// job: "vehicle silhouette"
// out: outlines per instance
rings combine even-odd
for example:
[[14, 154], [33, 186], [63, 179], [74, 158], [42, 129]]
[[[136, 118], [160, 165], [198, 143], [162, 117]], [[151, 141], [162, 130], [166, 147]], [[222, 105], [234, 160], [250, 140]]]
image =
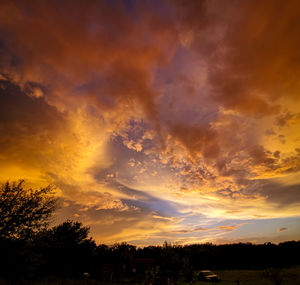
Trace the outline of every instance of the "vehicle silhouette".
[[197, 279], [201, 281], [215, 282], [219, 282], [220, 280], [218, 276], [216, 274], [209, 270], [202, 270], [197, 273]]

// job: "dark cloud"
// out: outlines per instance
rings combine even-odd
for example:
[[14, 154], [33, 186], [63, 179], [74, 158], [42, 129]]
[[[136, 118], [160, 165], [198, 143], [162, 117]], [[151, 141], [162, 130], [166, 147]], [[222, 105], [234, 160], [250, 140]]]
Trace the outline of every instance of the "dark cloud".
[[44, 168], [46, 162], [43, 153], [56, 144], [55, 138], [58, 133], [64, 130], [66, 122], [64, 114], [58, 112], [55, 108], [48, 105], [43, 98], [35, 98], [29, 97], [17, 86], [9, 81], [0, 80], [0, 126], [1, 134], [0, 145], [1, 161], [3, 165], [8, 164], [19, 164], [23, 167], [31, 167]]
[[[148, 14], [142, 5], [137, 5], [138, 13], [134, 16], [129, 14], [125, 6], [119, 2], [111, 3], [104, 1], [92, 1], [83, 5], [80, 1], [66, 1], [62, 2], [48, 1], [43, 2], [35, 1], [28, 1], [26, 5], [15, 1], [2, 1], [1, 6], [0, 30], [6, 35], [2, 40], [5, 47], [2, 51], [2, 58], [8, 64], [2, 70], [21, 83], [32, 82], [47, 86], [54, 92], [46, 99], [53, 104], [57, 104], [57, 100], [68, 102], [67, 98], [60, 98], [60, 96], [69, 96], [79, 91], [84, 91], [85, 99], [102, 109], [109, 109], [121, 103], [132, 104], [134, 100], [141, 104], [147, 116], [153, 120], [159, 125], [155, 101], [156, 94], [150, 85], [152, 69], [157, 65], [162, 64], [167, 60], [169, 52], [177, 36], [168, 19]], [[10, 64], [12, 55], [22, 59], [17, 65]]]
[[32, 98], [28, 97], [26, 93], [13, 83], [7, 80], [0, 80], [0, 88], [1, 110], [0, 114], [1, 118], [1, 123], [9, 129], [9, 124], [23, 124], [29, 133], [30, 131], [34, 132], [36, 128], [37, 129], [44, 128], [49, 125], [53, 128], [58, 128], [58, 122], [63, 120], [64, 115], [56, 110], [56, 108], [50, 106], [45, 102], [44, 98]]
[[276, 125], [280, 126], [281, 127], [285, 126], [289, 120], [293, 118], [295, 116], [290, 113], [284, 113], [286, 114], [282, 114], [278, 116], [277, 115], [276, 121]]
[[264, 179], [259, 180], [248, 180], [246, 184], [239, 190], [233, 190], [228, 187], [220, 190], [216, 191], [216, 194], [221, 197], [228, 199], [237, 200], [241, 199], [252, 200], [254, 201], [260, 198], [266, 199], [267, 204], [271, 204], [275, 205], [277, 210], [281, 208], [298, 205], [300, 202], [300, 184], [286, 185], [282, 184], [271, 179], [268, 180]]
[[280, 228], [276, 231], [280, 232], [288, 230], [288, 228], [284, 227]]
[[253, 165], [263, 165], [267, 167], [269, 169], [274, 169], [278, 166], [276, 164], [278, 161], [278, 157], [273, 156], [273, 155], [270, 151], [266, 150], [263, 146], [259, 145], [255, 145], [248, 150], [250, 157], [251, 160]]
[[214, 158], [218, 157], [219, 151], [219, 147], [217, 133], [212, 129], [208, 126], [203, 126], [199, 125], [193, 126], [185, 124], [178, 124], [171, 127], [170, 132], [174, 137], [176, 139], [180, 140], [183, 145], [190, 151], [193, 153], [202, 153], [204, 157], [209, 158]]
[[[277, 207], [288, 207], [300, 203], [300, 184], [286, 185], [266, 180], [262, 181], [257, 181], [258, 183], [254, 186], [250, 186], [240, 192], [246, 195], [258, 195], [265, 198], [268, 203], [273, 203], [277, 205]], [[255, 183], [255, 181], [252, 182]]]
[[300, 170], [300, 149], [298, 148], [296, 148], [293, 154], [282, 159], [281, 165], [283, 174], [284, 173], [292, 173], [299, 172]]
[[298, 79], [300, 72], [299, 63], [300, 53], [298, 47], [300, 43], [299, 39], [300, 25], [298, 18], [300, 8], [297, 0], [285, 2], [266, 0], [262, 1], [225, 1], [221, 2], [215, 1], [191, 1], [187, 2], [179, 1], [178, 12], [182, 17], [178, 20], [182, 28], [191, 30], [194, 34], [192, 46], [209, 64], [209, 80], [214, 98], [226, 107], [237, 110], [245, 114], [258, 115], [264, 115], [273, 114], [279, 111], [280, 105], [274, 100], [288, 96], [293, 99], [297, 100], [300, 87]]

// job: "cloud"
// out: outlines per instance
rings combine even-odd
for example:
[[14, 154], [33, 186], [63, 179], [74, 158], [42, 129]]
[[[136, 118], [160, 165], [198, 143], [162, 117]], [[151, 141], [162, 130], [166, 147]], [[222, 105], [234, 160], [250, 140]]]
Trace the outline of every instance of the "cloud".
[[[47, 162], [47, 158], [44, 155], [51, 147], [53, 152], [48, 154], [48, 160], [53, 155], [58, 146], [55, 138], [58, 138], [66, 125], [67, 118], [45, 102], [43, 98], [29, 98], [15, 85], [8, 81], [1, 81], [0, 98], [1, 102], [0, 106], [1, 126], [1, 165], [2, 171], [1, 179], [8, 179], [12, 175], [15, 179], [24, 177], [37, 178], [42, 174], [42, 170]], [[39, 149], [36, 149], [37, 145]]]
[[280, 232], [288, 230], [288, 228], [284, 227], [280, 228], [276, 231], [279, 232]]
[[233, 225], [224, 225], [207, 228], [200, 227], [193, 229], [188, 229], [172, 231], [175, 233], [178, 234], [183, 234], [199, 232], [207, 231], [211, 232], [220, 231], [225, 232], [229, 232], [233, 231], [246, 224], [248, 223], [239, 223], [241, 224]]
[[214, 98], [225, 107], [237, 110], [242, 113], [256, 116], [273, 114], [279, 111], [281, 105], [276, 100], [287, 96], [295, 101], [299, 92], [299, 83], [296, 79], [300, 72], [299, 65], [295, 59], [299, 57], [299, 50], [295, 47], [299, 46], [299, 39], [297, 35], [300, 29], [297, 19], [299, 8], [297, 1], [274, 4], [272, 1], [266, 0], [259, 3], [251, 1], [233, 1], [229, 6], [227, 2], [219, 3], [214, 1], [206, 2], [191, 1], [187, 3], [180, 1], [174, 1], [178, 4], [179, 24], [182, 29], [190, 31], [193, 35], [191, 46], [199, 55], [207, 61], [209, 68], [208, 78]]
[[91, 233], [98, 243], [102, 243], [111, 244], [124, 241], [129, 242], [136, 239], [141, 240], [137, 244], [142, 246], [146, 244], [149, 237], [153, 235], [159, 235], [162, 231], [169, 230], [176, 221], [175, 217], [170, 217], [154, 212], [150, 208], [144, 207], [140, 207], [138, 208], [128, 204], [126, 210], [120, 210], [118, 207], [100, 208], [96, 205], [92, 205], [87, 207], [85, 201], [82, 201], [82, 204], [73, 202], [72, 200], [67, 200], [68, 206], [61, 208], [57, 214], [56, 222], [60, 222], [61, 217], [70, 218], [76, 215], [77, 219], [86, 224], [91, 226]]
[[229, 231], [229, 232], [237, 229], [237, 226], [219, 226], [218, 228], [221, 230], [228, 231]]
[[286, 124], [295, 116], [289, 113], [284, 113], [286, 114], [282, 114], [276, 118], [276, 124], [282, 127], [286, 125]]
[[213, 130], [206, 126], [193, 126], [181, 124], [178, 124], [172, 127], [170, 132], [176, 139], [178, 138], [189, 151], [197, 153], [198, 152], [202, 153], [204, 157], [211, 158], [216, 158], [219, 153], [219, 147], [218, 143], [217, 134]]
[[268, 202], [275, 203], [279, 207], [289, 207], [295, 204], [300, 204], [300, 193], [299, 195], [300, 184], [288, 185], [277, 183], [271, 180], [272, 181], [265, 180], [267, 181], [262, 181], [255, 187], [251, 187], [251, 186], [243, 191], [246, 194], [251, 193], [255, 193], [260, 195], [266, 198]]
[[[57, 184], [59, 195], [71, 205], [61, 212], [61, 217], [69, 215], [82, 219], [93, 226], [94, 234], [108, 242], [129, 239], [141, 244], [143, 239], [155, 242], [177, 238], [183, 243], [202, 235], [204, 240], [212, 238], [211, 231], [219, 235], [236, 231], [239, 226], [230, 222], [220, 225], [215, 222], [220, 219], [260, 219], [274, 217], [293, 217], [299, 212], [299, 181], [293, 178], [300, 172], [299, 129], [299, 42], [299, 6], [296, 0], [281, 3], [265, 0], [258, 3], [251, 1], [184, 1], [136, 2], [126, 5], [121, 1], [91, 1], [83, 5], [80, 1], [28, 1], [24, 3], [3, 0], [0, 5], [0, 147], [0, 180], [26, 178], [36, 185]], [[106, 222], [105, 226], [100, 224], [100, 219]]]
[[202, 227], [190, 230], [181, 230], [173, 231], [174, 233], [181, 234], [191, 233], [204, 231], [208, 231], [210, 229], [204, 228], [200, 228]]
[[[91, 3], [84, 5], [78, 1], [66, 1], [62, 3], [50, 2], [37, 3], [31, 0], [25, 5], [12, 1], [4, 1], [1, 5], [1, 29], [6, 36], [3, 40], [1, 57], [7, 64], [2, 67], [2, 72], [23, 86], [29, 82], [49, 87], [46, 96], [47, 102], [64, 109], [78, 103], [87, 102], [103, 110], [110, 110], [123, 104], [132, 105], [137, 104], [142, 106], [145, 114], [159, 125], [155, 101], [156, 94], [151, 86], [151, 73], [154, 67], [165, 63], [176, 39], [174, 28], [169, 24], [167, 19], [148, 15], [143, 5], [135, 5], [133, 13], [138, 17], [139, 24], [137, 26], [135, 17], [130, 17], [125, 6], [101, 1]], [[17, 58], [14, 64], [10, 64], [13, 58]], [[36, 90], [34, 94], [41, 94]], [[67, 16], [64, 11], [69, 11]], [[72, 100], [75, 94], [76, 100]]]
[[[52, 183], [58, 185], [73, 184], [74, 188], [80, 185], [94, 183], [90, 171], [96, 164], [98, 168], [108, 167], [109, 161], [105, 153], [106, 137], [103, 128], [99, 121], [89, 114], [82, 111], [64, 113], [60, 112], [54, 107], [46, 103], [45, 97], [29, 97], [17, 86], [9, 81], [1, 81], [1, 88], [0, 92], [1, 108], [0, 112], [1, 120], [1, 138], [0, 142], [1, 146], [0, 156], [1, 162], [1, 180], [14, 179], [12, 180], [27, 178], [31, 183], [37, 183], [38, 185]], [[63, 196], [68, 192], [61, 188]], [[86, 121], [90, 124], [87, 126]]]

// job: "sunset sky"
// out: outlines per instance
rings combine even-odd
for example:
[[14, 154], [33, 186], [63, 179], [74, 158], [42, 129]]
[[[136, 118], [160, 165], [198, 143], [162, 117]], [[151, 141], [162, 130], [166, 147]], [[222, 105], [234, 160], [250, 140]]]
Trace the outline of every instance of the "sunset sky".
[[162, 244], [165, 240], [182, 244], [205, 242], [221, 243], [242, 242], [264, 243], [300, 239], [300, 0], [276, 0], [143, 1], [133, 0], [79, 1], [73, 0], [25, 1], [1, 0], [0, 8], [0, 182], [26, 179], [28, 188], [55, 185], [61, 204], [52, 223], [58, 223], [66, 219], [77, 220], [90, 227], [92, 236], [99, 243], [111, 244], [124, 241], [139, 246]]

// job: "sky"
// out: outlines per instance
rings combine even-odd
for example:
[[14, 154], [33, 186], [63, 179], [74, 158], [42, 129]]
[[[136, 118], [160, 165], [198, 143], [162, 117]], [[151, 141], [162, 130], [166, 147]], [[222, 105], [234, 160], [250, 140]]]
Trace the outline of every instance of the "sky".
[[298, 0], [279, 1], [275, 0], [173, 1], [103, 0], [26, 1], [2, 0], [0, 4], [0, 182], [25, 179], [27, 187], [43, 187], [50, 184], [55, 185], [60, 207], [55, 214], [53, 224], [69, 219], [77, 220], [90, 227], [90, 233], [97, 243], [111, 244], [125, 242], [139, 246], [160, 245], [165, 241], [180, 244], [212, 242], [217, 244], [239, 242], [265, 243], [300, 239], [300, 4]]

